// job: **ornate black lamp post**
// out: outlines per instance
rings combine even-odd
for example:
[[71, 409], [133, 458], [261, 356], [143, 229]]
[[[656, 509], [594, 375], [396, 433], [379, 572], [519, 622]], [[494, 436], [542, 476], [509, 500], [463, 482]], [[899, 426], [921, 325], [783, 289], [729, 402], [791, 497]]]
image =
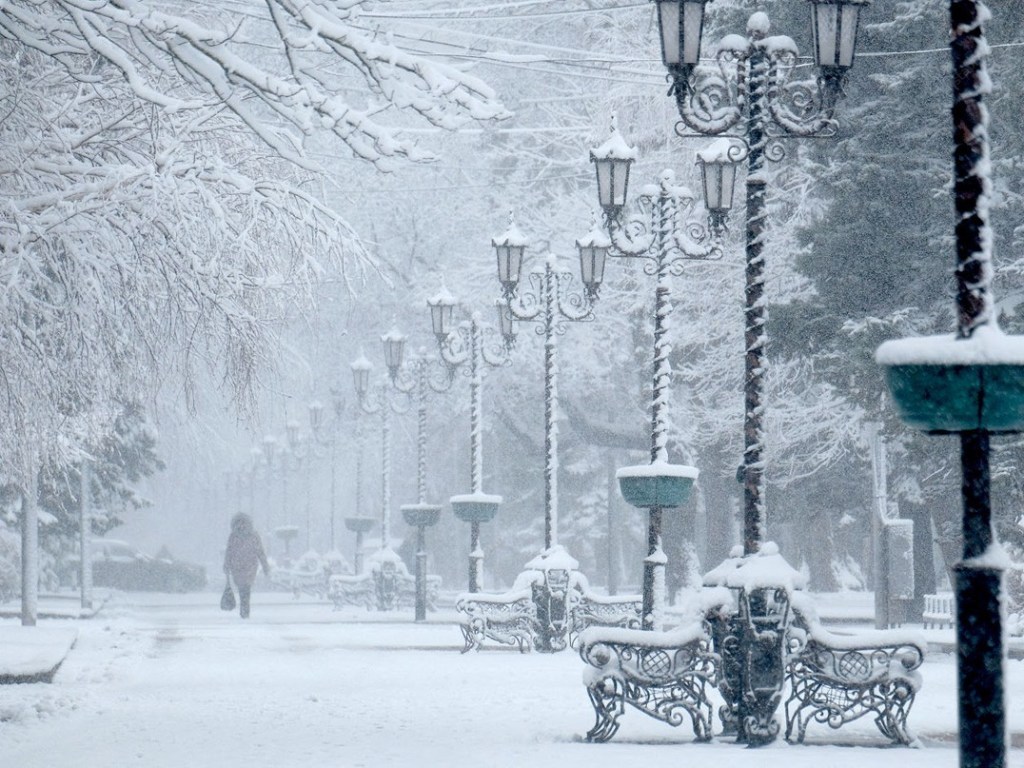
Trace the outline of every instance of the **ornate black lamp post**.
[[378, 581], [377, 586], [378, 606], [379, 610], [388, 610], [394, 607], [397, 596], [392, 589], [385, 589], [382, 581], [384, 568], [395, 570], [401, 558], [390, 548], [391, 460], [391, 412], [404, 413], [405, 409], [398, 406], [390, 396], [388, 383], [384, 382], [374, 387], [370, 385], [372, 365], [362, 354], [351, 366], [354, 385], [360, 407], [365, 413], [381, 415], [382, 463], [382, 510], [380, 523], [381, 543], [380, 549], [376, 556], [374, 575]]
[[[747, 147], [745, 336], [746, 354], [743, 480], [744, 484], [744, 553], [756, 553], [764, 539], [765, 505], [763, 483], [763, 393], [766, 309], [764, 299], [765, 180], [762, 171], [765, 160], [780, 161], [786, 153], [776, 138], [832, 135], [835, 130], [834, 112], [846, 74], [853, 62], [859, 11], [869, 0], [811, 0], [817, 79], [791, 80], [798, 52], [790, 37], [768, 35], [771, 21], [762, 11], [750, 16], [745, 36], [728, 35], [719, 42], [714, 71], [698, 66], [706, 0], [657, 0], [663, 59], [669, 73], [682, 124], [679, 135], [738, 135]], [[722, 71], [732, 73], [723, 79]]]
[[[671, 171], [663, 171], [657, 191], [645, 190], [640, 196], [641, 209], [650, 212], [647, 222], [636, 218], [626, 221], [623, 212], [627, 201], [629, 171], [636, 154], [613, 125], [612, 136], [590, 154], [596, 170], [600, 203], [609, 239], [600, 241], [594, 234], [578, 243], [582, 254], [597, 246], [614, 258], [646, 258], [645, 272], [656, 277], [654, 325], [654, 366], [651, 407], [651, 464], [622, 468], [617, 472], [624, 498], [636, 507], [649, 509], [648, 554], [644, 562], [642, 626], [646, 629], [660, 628], [664, 586], [665, 556], [661, 547], [662, 509], [678, 507], [684, 502], [697, 475], [697, 468], [669, 463], [668, 444], [671, 368], [667, 335], [671, 311], [670, 275], [680, 274], [686, 261], [722, 258], [719, 237], [724, 218], [719, 212], [728, 210], [732, 200], [718, 195], [710, 231], [684, 218], [694, 205], [695, 195], [687, 189], [676, 185]], [[706, 175], [718, 175], [711, 185], [719, 190], [731, 189], [735, 162], [702, 163]]]
[[304, 518], [305, 524], [305, 546], [307, 551], [311, 549], [312, 505], [311, 493], [312, 481], [311, 477], [313, 460], [315, 456], [316, 447], [306, 434], [302, 433], [299, 423], [294, 420], [289, 420], [286, 424], [286, 437], [288, 448], [288, 453], [296, 462], [296, 468], [302, 467], [304, 471], [303, 485], [305, 486]]
[[[470, 418], [470, 447], [471, 493], [450, 497], [454, 515], [471, 525], [468, 592], [475, 593], [480, 591], [483, 555], [480, 545], [480, 524], [492, 520], [502, 500], [501, 496], [485, 494], [482, 489], [483, 464], [482, 445], [482, 390], [484, 365], [500, 366], [509, 364], [508, 350], [502, 345], [490, 347], [486, 344], [485, 332], [494, 330], [484, 324], [479, 312], [472, 313], [469, 322], [453, 325], [454, 310], [459, 303], [443, 288], [440, 293], [428, 300], [433, 330], [442, 359], [453, 368], [459, 368], [468, 362], [468, 369], [462, 369], [470, 378], [471, 407]], [[512, 331], [505, 326], [511, 321], [503, 306], [498, 306], [498, 312], [503, 336]]]
[[534, 585], [534, 600], [537, 605], [538, 629], [535, 645], [539, 650], [561, 650], [567, 645], [568, 590], [570, 586], [570, 575], [579, 565], [558, 543], [557, 436], [557, 336], [565, 332], [565, 322], [581, 322], [594, 320], [593, 305], [602, 277], [607, 249], [592, 244], [580, 246], [581, 270], [584, 290], [583, 294], [571, 292], [572, 273], [559, 268], [556, 257], [552, 254], [545, 259], [543, 273], [530, 273], [531, 290], [518, 290], [525, 242], [511, 215], [508, 231], [492, 241], [497, 257], [498, 276], [503, 290], [504, 309], [511, 315], [507, 324], [506, 347], [513, 347], [515, 340], [513, 320], [537, 322], [544, 338], [545, 446], [545, 529], [544, 552], [526, 565], [527, 569], [545, 572], [544, 585]]
[[334, 552], [336, 548], [337, 475], [337, 454], [338, 432], [344, 412], [344, 400], [339, 390], [332, 388], [331, 392], [332, 412], [332, 419], [327, 429], [329, 436], [325, 438], [324, 405], [318, 401], [314, 401], [309, 404], [309, 414], [311, 434], [318, 445], [329, 445], [330, 480], [329, 519], [330, 551]]
[[[754, 567], [752, 556], [759, 553], [765, 540], [765, 521], [763, 433], [766, 320], [764, 293], [765, 189], [764, 160], [779, 161], [786, 153], [778, 139], [833, 135], [836, 125], [834, 114], [846, 75], [853, 62], [859, 11], [868, 0], [810, 0], [817, 76], [808, 80], [795, 80], [797, 49], [790, 37], [769, 36], [770, 20], [760, 11], [749, 18], [745, 36], [728, 35], [717, 46], [715, 67], [699, 66], [705, 0], [657, 0], [662, 53], [682, 122], [676, 132], [683, 136], [732, 135], [742, 139], [748, 165], [746, 179], [746, 229], [744, 457], [740, 472], [744, 486], [743, 557], [714, 570], [737, 592], [738, 613], [715, 626], [716, 644], [722, 648], [724, 667], [722, 690], [727, 700], [725, 717], [728, 728], [735, 728], [740, 740], [756, 745], [774, 740], [779, 728], [773, 717], [780, 701], [783, 682], [784, 631], [789, 615], [788, 591], [784, 589], [746, 584], [737, 574]], [[768, 556], [780, 558], [780, 567], [788, 567], [774, 549]], [[730, 147], [725, 159], [739, 159]]]
[[1004, 649], [1000, 602], [1002, 576], [1008, 561], [995, 536], [991, 520], [989, 450], [990, 435], [1024, 432], [1024, 336], [1003, 336], [996, 323], [994, 298], [990, 286], [992, 233], [987, 222], [991, 190], [986, 111], [981, 99], [991, 90], [985, 66], [988, 49], [981, 25], [990, 18], [986, 7], [976, 0], [951, 0], [954, 101], [953, 108], [957, 326], [954, 336], [894, 340], [881, 345], [875, 357], [884, 368], [893, 400], [903, 419], [910, 425], [935, 434], [959, 433], [961, 446], [963, 559], [955, 567], [959, 709], [960, 765], [964, 768], [1003, 768], [1006, 763], [1006, 722], [1004, 692]]
[[383, 337], [386, 364], [392, 385], [399, 391], [413, 396], [417, 407], [417, 503], [400, 506], [405, 521], [417, 529], [416, 569], [416, 592], [415, 621], [425, 621], [427, 606], [427, 559], [425, 529], [437, 523], [442, 506], [426, 502], [427, 399], [428, 391], [442, 393], [450, 390], [453, 381], [452, 368], [440, 365], [442, 376], [436, 378], [429, 375], [435, 361], [428, 358], [423, 351], [409, 360], [407, 367], [403, 368], [405, 336], [394, 329]]
[[[543, 272], [528, 275], [533, 290], [519, 290], [521, 267], [525, 243], [511, 216], [508, 231], [492, 241], [497, 255], [498, 273], [506, 309], [514, 320], [537, 322], [544, 339], [545, 445], [545, 551], [558, 545], [557, 442], [556, 414], [558, 401], [557, 386], [557, 336], [565, 332], [564, 322], [592, 321], [594, 301], [602, 279], [607, 248], [592, 245], [580, 246], [580, 250], [586, 252], [586, 266], [582, 269], [584, 294], [571, 293], [572, 273], [558, 267], [557, 258], [552, 254], [545, 259]], [[506, 344], [511, 347], [515, 341], [514, 323], [508, 322]]]

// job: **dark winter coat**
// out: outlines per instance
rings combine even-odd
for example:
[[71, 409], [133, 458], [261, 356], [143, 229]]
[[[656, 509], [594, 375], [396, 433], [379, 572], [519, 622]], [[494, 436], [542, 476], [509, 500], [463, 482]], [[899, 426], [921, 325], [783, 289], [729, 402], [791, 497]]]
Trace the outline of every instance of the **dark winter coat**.
[[225, 552], [224, 567], [225, 573], [230, 575], [236, 586], [251, 586], [255, 580], [258, 568], [261, 564], [265, 574], [269, 574], [269, 565], [259, 535], [254, 529], [251, 518], [242, 512], [234, 516], [231, 523], [232, 527]]

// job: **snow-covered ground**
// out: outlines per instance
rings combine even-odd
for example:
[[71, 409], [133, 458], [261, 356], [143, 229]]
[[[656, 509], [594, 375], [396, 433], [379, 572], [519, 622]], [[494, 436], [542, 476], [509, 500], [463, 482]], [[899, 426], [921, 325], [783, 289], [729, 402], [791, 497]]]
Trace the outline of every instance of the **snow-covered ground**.
[[[806, 746], [778, 743], [755, 751], [724, 741], [695, 745], [687, 724], [676, 729], [629, 710], [611, 743], [590, 745], [581, 739], [592, 723], [592, 711], [581, 682], [582, 663], [574, 652], [523, 655], [498, 649], [460, 655], [461, 634], [444, 613], [419, 626], [406, 615], [332, 611], [331, 605], [274, 594], [255, 594], [252, 618], [247, 622], [217, 610], [217, 594], [180, 596], [127, 595], [115, 597], [93, 620], [43, 622], [44, 626], [74, 626], [79, 639], [52, 684], [0, 686], [0, 764], [22, 768], [62, 768], [66, 766], [241, 767], [514, 766], [573, 768], [636, 765], [727, 765], [736, 768], [782, 764], [789, 768], [951, 768], [957, 765], [955, 663], [950, 655], [933, 653], [922, 667], [924, 686], [909, 720], [922, 745], [919, 749], [887, 746], [870, 721], [855, 723], [838, 732], [812, 726]], [[1024, 664], [1008, 661], [1011, 731], [1024, 735]], [[1024, 768], [1024, 738], [1019, 738], [1009, 765]], [[8, 632], [16, 623], [6, 619], [0, 626]]]

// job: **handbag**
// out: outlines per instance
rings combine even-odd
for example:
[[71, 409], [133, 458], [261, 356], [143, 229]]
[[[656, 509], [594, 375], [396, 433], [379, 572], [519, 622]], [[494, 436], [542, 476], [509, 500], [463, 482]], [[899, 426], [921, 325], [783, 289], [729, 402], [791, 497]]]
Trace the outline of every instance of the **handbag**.
[[229, 580], [226, 584], [220, 600], [220, 608], [225, 611], [232, 611], [236, 606], [236, 599]]

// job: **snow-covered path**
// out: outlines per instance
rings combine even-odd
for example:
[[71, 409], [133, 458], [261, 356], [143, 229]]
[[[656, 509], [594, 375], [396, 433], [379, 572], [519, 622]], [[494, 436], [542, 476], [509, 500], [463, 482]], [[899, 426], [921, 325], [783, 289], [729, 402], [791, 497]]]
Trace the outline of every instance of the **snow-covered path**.
[[[629, 710], [618, 734], [609, 744], [590, 745], [580, 740], [593, 719], [581, 681], [582, 664], [574, 653], [521, 655], [503, 649], [460, 655], [461, 637], [451, 624], [385, 621], [364, 612], [337, 614], [324, 604], [294, 603], [280, 596], [256, 595], [250, 623], [217, 611], [215, 594], [181, 598], [138, 598], [146, 603], [111, 605], [96, 620], [78, 623], [80, 640], [52, 685], [0, 686], [0, 754], [3, 765], [46, 768], [137, 765], [152, 768], [260, 766], [558, 766], [562, 768], [671, 764], [748, 766], [785, 765], [789, 768], [951, 768], [958, 763], [951, 741], [956, 719], [953, 659], [942, 655], [930, 657], [923, 668], [924, 688], [911, 715], [911, 728], [922, 737], [923, 749], [888, 748], [869, 721], [835, 733], [818, 729], [808, 737], [818, 743], [801, 747], [779, 743], [756, 751], [725, 742], [694, 745], [687, 725], [674, 729]], [[1024, 692], [1024, 662], [1010, 662], [1011, 693]], [[1024, 717], [1013, 714], [1011, 698], [1011, 728], [1024, 732]], [[1024, 768], [1024, 751], [1015, 750], [1010, 765]]]

